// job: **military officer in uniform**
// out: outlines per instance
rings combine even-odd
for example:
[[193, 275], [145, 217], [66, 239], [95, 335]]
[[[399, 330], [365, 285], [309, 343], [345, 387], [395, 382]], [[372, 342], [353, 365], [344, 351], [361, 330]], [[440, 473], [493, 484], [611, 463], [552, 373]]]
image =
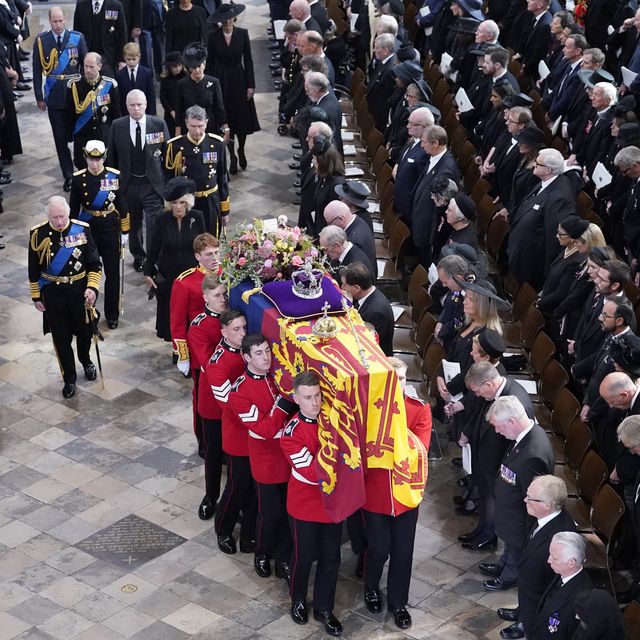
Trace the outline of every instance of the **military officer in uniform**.
[[89, 140], [101, 140], [106, 144], [108, 139], [109, 131], [112, 121], [120, 116], [119, 99], [117, 89], [117, 82], [112, 78], [100, 75], [102, 64], [100, 55], [90, 51], [85, 57], [83, 66], [84, 76], [79, 79], [73, 79], [68, 82], [67, 107], [70, 120], [73, 124], [72, 133], [74, 149], [74, 163], [78, 169], [86, 168], [83, 150]]
[[30, 233], [28, 261], [29, 280], [31, 296], [37, 310], [44, 313], [45, 334], [50, 330], [64, 382], [62, 393], [66, 399], [74, 397], [77, 377], [72, 341], [75, 334], [77, 340], [77, 354], [88, 380], [95, 380], [97, 376], [96, 369], [90, 358], [90, 351], [92, 331], [90, 311], [96, 301], [101, 275], [100, 258], [88, 224], [82, 221], [70, 220], [68, 203], [60, 195], [49, 198], [46, 208], [48, 220], [33, 227]]
[[65, 28], [65, 15], [62, 7], [54, 6], [49, 11], [49, 21], [51, 29], [38, 35], [35, 40], [33, 48], [33, 86], [38, 108], [47, 112], [51, 125], [57, 154], [64, 181], [64, 191], [70, 191], [73, 171], [73, 164], [68, 146], [69, 134], [66, 99], [66, 83], [71, 79], [80, 79], [80, 72], [87, 50], [84, 36], [79, 31], [70, 31]]
[[204, 213], [206, 230], [218, 237], [222, 226], [226, 226], [230, 210], [230, 203], [226, 165], [226, 152], [223, 138], [214, 134], [206, 132], [208, 122], [206, 112], [202, 107], [195, 105], [186, 110], [187, 134], [175, 137], [167, 143], [165, 166], [167, 179], [181, 175], [191, 178], [196, 184], [195, 207]]
[[110, 329], [117, 328], [120, 309], [120, 279], [119, 262], [122, 257], [122, 250], [126, 244], [130, 227], [130, 218], [126, 203], [119, 191], [119, 171], [110, 167], [105, 167], [106, 148], [103, 142], [98, 140], [90, 140], [83, 151], [89, 168], [74, 173], [70, 198], [70, 214], [73, 218], [89, 223], [99, 254], [102, 260], [105, 274], [104, 307], [105, 316]]

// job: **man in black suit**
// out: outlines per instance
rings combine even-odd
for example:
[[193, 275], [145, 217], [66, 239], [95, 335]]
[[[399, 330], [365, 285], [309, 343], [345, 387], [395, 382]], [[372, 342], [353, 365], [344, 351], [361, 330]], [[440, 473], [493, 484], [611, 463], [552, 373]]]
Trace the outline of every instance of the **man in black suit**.
[[431, 196], [430, 187], [436, 177], [447, 178], [458, 182], [459, 176], [458, 166], [454, 157], [447, 149], [448, 138], [445, 128], [434, 125], [425, 129], [421, 136], [421, 144], [424, 151], [429, 156], [429, 160], [422, 174], [413, 191], [409, 222], [412, 232], [413, 242], [418, 251], [420, 263], [428, 269], [432, 261], [432, 246], [434, 237], [436, 220], [435, 211], [435, 204]]
[[309, 0], [310, 15], [316, 21], [320, 28], [320, 33], [325, 33], [329, 28], [330, 24], [330, 20], [325, 7], [319, 0]]
[[327, 76], [332, 87], [335, 85], [336, 77], [335, 70], [330, 58], [324, 53], [324, 41], [322, 36], [317, 30], [305, 31], [298, 37], [297, 46], [299, 52], [302, 57], [311, 56], [318, 56], [327, 68]]
[[434, 124], [434, 118], [432, 112], [427, 107], [419, 107], [412, 110], [409, 114], [407, 122], [407, 127], [409, 138], [404, 148], [401, 152], [399, 159], [393, 170], [393, 176], [395, 180], [394, 191], [394, 206], [395, 210], [405, 223], [410, 223], [412, 192], [430, 158], [421, 146], [421, 136], [425, 129]]
[[640, 149], [634, 146], [630, 146], [620, 150], [616, 155], [614, 162], [620, 171], [633, 180], [632, 188], [630, 190], [623, 216], [624, 222], [624, 226], [625, 244], [629, 252], [629, 257], [637, 260], [640, 256]]
[[480, 565], [480, 571], [493, 578], [484, 582], [484, 587], [489, 591], [502, 591], [512, 588], [516, 583], [518, 576], [518, 568], [526, 541], [527, 527], [527, 513], [524, 502], [529, 485], [535, 476], [553, 473], [554, 467], [554, 455], [547, 435], [541, 427], [529, 418], [521, 402], [515, 396], [500, 396], [493, 404], [487, 413], [487, 419], [497, 432], [513, 442], [503, 457], [495, 483], [496, 517], [496, 533], [505, 544], [504, 553], [497, 564]]
[[[341, 268], [345, 267], [352, 263], [357, 262], [364, 264], [369, 271], [369, 261], [366, 255], [362, 250], [347, 239], [347, 235], [345, 231], [336, 225], [328, 225], [321, 230], [319, 234], [319, 245], [329, 260], [338, 279]], [[374, 283], [377, 279], [377, 274], [374, 272], [369, 272]]]
[[367, 255], [367, 265], [370, 272], [374, 272], [377, 268], [376, 257], [375, 242], [372, 230], [363, 219], [351, 212], [350, 207], [340, 200], [334, 200], [327, 205], [324, 210], [324, 215], [327, 225], [335, 225], [345, 230], [348, 240], [361, 249]]
[[149, 69], [140, 65], [140, 48], [138, 44], [131, 42], [124, 45], [124, 58], [126, 66], [121, 69], [117, 72], [115, 77], [118, 83], [121, 109], [121, 113], [126, 113], [126, 98], [129, 92], [133, 89], [139, 89], [144, 93], [147, 100], [147, 110], [150, 115], [156, 115], [156, 100], [153, 76], [153, 72]]
[[373, 325], [378, 335], [380, 347], [387, 357], [393, 355], [394, 316], [390, 303], [384, 294], [374, 286], [368, 268], [362, 263], [350, 263], [340, 274], [343, 289], [349, 293], [363, 320]]
[[526, 196], [515, 210], [509, 213], [510, 231], [507, 249], [509, 260], [509, 269], [520, 283], [528, 282], [537, 290], [541, 289], [551, 264], [561, 249], [556, 237], [558, 226], [561, 220], [575, 213], [575, 200], [570, 182], [564, 175], [564, 159], [559, 151], [549, 148], [539, 151], [534, 173], [542, 182]]
[[471, 366], [465, 377], [465, 384], [475, 399], [471, 406], [465, 405], [465, 423], [461, 440], [463, 444], [469, 443], [471, 447], [473, 484], [478, 488], [480, 503], [480, 519], [475, 529], [463, 537], [462, 547], [466, 549], [481, 550], [488, 548], [495, 548], [497, 541], [495, 531], [495, 480], [509, 443], [505, 437], [497, 433], [485, 417], [488, 410], [498, 397], [505, 396], [514, 396], [520, 401], [530, 419], [534, 419], [534, 409], [529, 396], [525, 390], [517, 381], [502, 375], [493, 363], [481, 360]]
[[76, 6], [74, 16], [74, 29], [84, 34], [89, 51], [99, 53], [102, 57], [106, 73], [114, 75], [118, 68], [118, 63], [122, 58], [123, 48], [128, 39], [127, 27], [124, 7], [119, 0], [79, 0]]
[[586, 559], [586, 541], [578, 532], [564, 531], [554, 535], [549, 546], [549, 565], [557, 575], [540, 599], [535, 615], [530, 637], [540, 640], [568, 639], [572, 637], [579, 624], [574, 607], [576, 596], [584, 592], [590, 592], [593, 588], [592, 581], [583, 567]]
[[129, 238], [129, 246], [134, 259], [133, 267], [136, 271], [141, 272], [146, 254], [144, 249], [142, 227], [144, 218], [146, 222], [145, 234], [148, 242], [156, 222], [162, 214], [164, 185], [163, 160], [169, 135], [166, 123], [161, 118], [146, 115], [146, 98], [143, 92], [135, 88], [127, 95], [127, 107], [129, 115], [116, 120], [110, 132], [108, 148], [109, 165], [120, 169], [120, 186], [131, 213], [131, 230]]
[[40, 110], [47, 111], [53, 134], [57, 154], [64, 181], [63, 190], [70, 191], [73, 173], [73, 164], [68, 146], [69, 132], [66, 96], [66, 81], [73, 75], [79, 76], [87, 50], [87, 46], [83, 35], [76, 31], [66, 30], [64, 10], [60, 7], [54, 6], [49, 9], [49, 21], [51, 29], [38, 35], [35, 40], [33, 48], [33, 86], [37, 104]]
[[342, 140], [341, 136], [342, 118], [342, 111], [336, 96], [332, 91], [330, 86], [329, 79], [322, 73], [310, 71], [306, 74], [304, 84], [306, 92], [312, 106], [317, 106], [325, 111], [329, 119], [329, 123], [332, 128], [334, 141], [339, 151], [342, 152]]
[[549, 546], [554, 535], [562, 531], [576, 531], [576, 525], [564, 509], [567, 498], [567, 490], [563, 480], [552, 475], [536, 476], [529, 486], [525, 500], [528, 514], [537, 520], [531, 525], [518, 569], [518, 607], [513, 609], [500, 607], [496, 612], [501, 619], [514, 623], [502, 630], [499, 635], [506, 640], [512, 640], [525, 637], [533, 638], [532, 629], [538, 602], [553, 578], [553, 571], [547, 562], [549, 555]]
[[539, 73], [538, 68], [539, 62], [545, 58], [548, 52], [550, 36], [550, 27], [553, 17], [549, 10], [550, 0], [527, 0], [527, 9], [531, 15], [524, 39], [518, 49], [522, 56], [523, 66], [523, 72], [534, 80], [539, 79]]
[[389, 99], [395, 88], [395, 80], [392, 71], [396, 61], [396, 42], [394, 36], [390, 34], [381, 34], [374, 39], [374, 53], [377, 63], [367, 85], [366, 93], [369, 110], [374, 119], [376, 128], [383, 133], [388, 123], [390, 107]]
[[293, 0], [289, 6], [289, 13], [292, 19], [301, 21], [305, 27], [305, 31], [315, 31], [322, 34], [323, 32], [320, 25], [317, 21], [311, 14], [311, 9], [307, 0]]

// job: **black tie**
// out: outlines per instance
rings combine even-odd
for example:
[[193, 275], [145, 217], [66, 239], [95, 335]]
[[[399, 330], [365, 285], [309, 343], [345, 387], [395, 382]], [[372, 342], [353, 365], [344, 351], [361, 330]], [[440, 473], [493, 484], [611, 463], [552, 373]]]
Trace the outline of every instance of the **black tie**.
[[[133, 85], [135, 84], [135, 80], [134, 71], [132, 68], [130, 72], [131, 84]], [[139, 125], [138, 126], [139, 128]]]
[[140, 124], [138, 121], [136, 124], [136, 133], [135, 146], [136, 152], [140, 152], [142, 151], [141, 130]]
[[60, 35], [58, 35], [57, 38], [57, 47], [58, 51], [61, 51], [62, 47], [62, 39]]
[[94, 4], [94, 14], [98, 14], [100, 10], [100, 4], [97, 0]]

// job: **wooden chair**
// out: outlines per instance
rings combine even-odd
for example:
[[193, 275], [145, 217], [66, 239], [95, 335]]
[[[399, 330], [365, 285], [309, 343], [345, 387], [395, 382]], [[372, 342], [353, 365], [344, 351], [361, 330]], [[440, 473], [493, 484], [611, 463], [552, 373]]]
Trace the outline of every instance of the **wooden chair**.
[[486, 237], [486, 249], [488, 254], [493, 261], [495, 266], [498, 261], [499, 255], [505, 241], [509, 228], [507, 221], [501, 217], [496, 217], [491, 221]]
[[584, 216], [585, 219], [591, 223], [595, 224], [602, 229], [604, 228], [604, 222], [602, 218], [593, 210], [589, 210]]
[[476, 182], [470, 192], [470, 196], [478, 207], [484, 196], [489, 193], [491, 186], [489, 182], [483, 178], [479, 178]]
[[628, 636], [628, 640], [640, 640], [640, 603], [634, 600], [624, 609], [624, 613], [623, 615], [625, 627]]
[[[522, 343], [521, 327], [525, 317], [537, 297], [537, 292], [527, 283], [523, 283], [518, 289], [513, 300], [510, 319], [503, 321], [503, 330], [505, 340], [508, 346], [515, 347], [520, 347]], [[503, 219], [500, 217], [495, 219], [491, 222], [487, 237], [487, 250], [489, 253], [489, 244], [493, 226]]]
[[615, 589], [612, 576], [610, 554], [612, 543], [617, 532], [618, 525], [625, 511], [624, 502], [610, 485], [605, 484], [595, 496], [591, 516], [591, 523], [595, 532], [583, 534], [587, 541], [587, 556], [585, 566], [587, 570], [604, 571], [608, 579], [604, 583], [607, 589], [615, 596]]
[[603, 459], [591, 449], [586, 454], [579, 468], [577, 479], [577, 497], [568, 497], [565, 507], [566, 511], [576, 523], [579, 531], [593, 531], [591, 520], [591, 514], [592, 506], [597, 494], [605, 484], [609, 475], [607, 466]]
[[430, 342], [433, 337], [437, 321], [430, 313], [427, 312], [423, 314], [415, 333], [416, 338], [415, 342], [418, 355], [422, 358], [425, 356], [426, 350]]
[[590, 430], [586, 424], [581, 421], [578, 416], [573, 422], [569, 430], [565, 444], [565, 457], [564, 464], [556, 464], [555, 468], [554, 475], [564, 480], [567, 487], [567, 491], [570, 496], [577, 497], [577, 483], [576, 474], [587, 452], [590, 448], [592, 444], [592, 435]]
[[391, 281], [395, 280], [398, 283], [401, 278], [402, 268], [406, 252], [411, 235], [410, 229], [405, 223], [398, 219], [393, 228], [389, 241], [389, 260], [385, 261], [385, 268], [383, 274], [378, 279], [378, 281]]
[[417, 265], [414, 270], [409, 279], [407, 291], [408, 304], [404, 306], [404, 310], [402, 314], [395, 324], [396, 329], [409, 329], [412, 333], [411, 338], [415, 341], [415, 329], [418, 325], [423, 314], [431, 305], [432, 301], [431, 297], [424, 285], [429, 286], [427, 270], [421, 265]]
[[522, 322], [521, 339], [521, 346], [525, 351], [530, 352], [537, 336], [541, 332], [545, 325], [545, 320], [544, 316], [537, 307], [531, 305]]
[[594, 206], [594, 202], [592, 198], [584, 191], [579, 191], [576, 201], [577, 214], [584, 218], [588, 211], [592, 210]]
[[488, 229], [496, 210], [496, 208], [492, 198], [488, 194], [482, 195], [479, 205], [476, 201], [477, 211], [477, 224], [478, 230], [484, 234], [488, 233]]

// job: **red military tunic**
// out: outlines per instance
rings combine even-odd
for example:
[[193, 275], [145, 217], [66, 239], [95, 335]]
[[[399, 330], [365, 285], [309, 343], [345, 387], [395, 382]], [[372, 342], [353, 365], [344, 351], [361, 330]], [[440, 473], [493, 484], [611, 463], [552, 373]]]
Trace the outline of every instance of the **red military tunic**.
[[208, 271], [201, 266], [187, 270], [180, 274], [173, 283], [170, 302], [170, 328], [174, 352], [178, 354], [180, 360], [189, 360], [189, 351], [187, 345], [187, 334], [191, 321], [204, 310], [204, 301], [202, 289], [202, 280]]
[[210, 419], [220, 419], [226, 406], [232, 386], [235, 381], [243, 371], [245, 366], [240, 350], [229, 345], [223, 337], [205, 368], [205, 376], [208, 387], [198, 396], [198, 411], [203, 418]]
[[313, 522], [328, 523], [332, 522], [324, 507], [321, 491], [320, 480], [322, 471], [316, 459], [320, 446], [317, 433], [318, 429], [317, 420], [308, 418], [299, 411], [287, 425], [280, 441], [282, 450], [291, 468], [291, 473], [288, 484], [287, 503], [287, 511], [294, 519]]
[[227, 439], [232, 443], [241, 442], [247, 438], [252, 477], [258, 482], [266, 484], [283, 483], [289, 481], [290, 467], [280, 447], [280, 440], [288, 414], [276, 405], [279, 395], [271, 377], [267, 375], [258, 375], [248, 369], [237, 380], [229, 397], [223, 424], [223, 449], [229, 453], [225, 444], [225, 429], [227, 429]]
[[203, 369], [222, 338], [219, 319], [221, 314], [212, 311], [205, 305], [204, 311], [195, 317], [191, 322], [187, 335], [187, 344], [190, 356], [191, 369]]
[[[386, 469], [368, 468], [365, 474], [365, 481], [366, 501], [362, 508], [367, 511], [389, 515], [397, 516], [411, 509], [394, 499], [392, 491], [392, 471]], [[407, 420], [407, 425], [410, 431], [417, 436], [428, 451], [430, 443], [432, 427], [432, 419], [430, 407], [418, 398], [404, 395]]]

